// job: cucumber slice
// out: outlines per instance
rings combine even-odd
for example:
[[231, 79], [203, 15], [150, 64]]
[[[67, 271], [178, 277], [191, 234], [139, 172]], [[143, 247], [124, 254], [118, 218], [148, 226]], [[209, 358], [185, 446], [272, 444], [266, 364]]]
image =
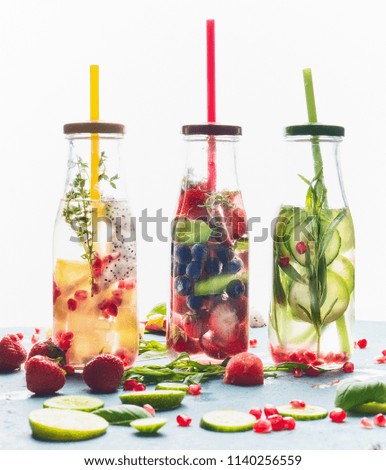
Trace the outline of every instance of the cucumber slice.
[[[327, 294], [326, 299], [321, 309], [321, 317], [322, 323], [330, 323], [335, 321], [344, 314], [349, 304], [350, 298], [347, 286], [341, 276], [330, 270], [327, 270]], [[305, 322], [312, 323], [312, 321], [300, 306], [304, 307], [309, 312], [311, 313], [309, 285], [293, 282], [290, 289], [288, 300], [291, 308], [298, 318]]]
[[91, 413], [81, 411], [67, 410], [48, 408], [44, 408], [32, 411], [29, 415], [29, 423], [34, 437], [41, 440], [52, 441], [76, 441], [89, 439], [97, 437], [105, 433], [108, 427], [108, 422], [104, 419]]
[[219, 294], [223, 292], [231, 281], [239, 278], [242, 282], [247, 283], [248, 281], [248, 276], [247, 272], [242, 274], [221, 274], [210, 278], [205, 280], [200, 281], [195, 284], [195, 288], [194, 293], [197, 296], [202, 296]]
[[59, 396], [51, 398], [47, 400], [43, 403], [43, 408], [50, 408], [70, 410], [75, 410], [89, 412], [102, 408], [104, 406], [104, 402], [97, 398], [88, 396], [74, 395], [70, 395], [66, 396]]
[[356, 406], [353, 410], [349, 410], [356, 413], [371, 414], [376, 414], [381, 413], [385, 414], [386, 412], [386, 403], [371, 402]]
[[340, 275], [345, 282], [346, 283], [349, 294], [353, 291], [355, 283], [355, 269], [353, 264], [347, 257], [343, 256], [338, 256], [333, 262], [330, 267], [331, 271], [333, 271], [337, 274]]
[[139, 419], [135, 420], [130, 423], [130, 426], [134, 427], [137, 430], [142, 433], [150, 434], [151, 433], [155, 433], [167, 423], [167, 419], [162, 418], [158, 418], [152, 417], [154, 418], [149, 418]]
[[249, 247], [249, 240], [244, 238], [237, 240], [237, 241], [234, 247], [235, 251], [243, 252], [248, 251]]
[[187, 392], [188, 388], [188, 385], [181, 383], [170, 382], [172, 383], [165, 382], [161, 382], [163, 383], [158, 383], [155, 388], [155, 390], [175, 390], [180, 391]]
[[297, 420], [316, 420], [323, 419], [327, 417], [328, 413], [327, 409], [319, 406], [312, 405], [308, 405], [304, 408], [293, 408], [291, 405], [287, 404], [285, 405], [281, 405], [276, 407], [280, 415], [287, 417], [292, 417]]
[[217, 432], [241, 432], [251, 430], [256, 420], [254, 416], [248, 413], [231, 410], [216, 410], [204, 414], [199, 425], [204, 429]]
[[151, 405], [154, 409], [159, 411], [173, 409], [178, 407], [181, 405], [182, 401], [185, 396], [185, 392], [181, 391], [169, 390], [159, 390], [152, 392], [146, 391], [126, 393], [119, 396], [122, 403], [127, 404], [132, 404], [140, 406], [147, 404]]
[[180, 219], [175, 221], [173, 227], [173, 240], [181, 244], [189, 245], [193, 245], [197, 243], [205, 243], [209, 240], [212, 230], [205, 222], [201, 220]]
[[[297, 262], [303, 266], [305, 266], [306, 262], [306, 254], [299, 254], [296, 250], [296, 246], [299, 241], [302, 241], [309, 245], [310, 249], [315, 245], [315, 242], [306, 238], [309, 231], [309, 223], [303, 222], [295, 227], [290, 234], [290, 238], [287, 244], [289, 250], [292, 256]], [[332, 235], [330, 242], [328, 244], [325, 252], [326, 262], [327, 265], [331, 264], [338, 255], [341, 245], [341, 238], [338, 230], [335, 230]]]

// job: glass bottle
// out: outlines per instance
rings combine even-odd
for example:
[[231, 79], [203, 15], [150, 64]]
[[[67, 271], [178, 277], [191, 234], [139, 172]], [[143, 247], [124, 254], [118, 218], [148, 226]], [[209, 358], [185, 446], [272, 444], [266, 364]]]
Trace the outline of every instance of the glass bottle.
[[275, 362], [291, 361], [316, 365], [327, 364], [338, 365], [348, 360], [351, 355], [353, 343], [355, 262], [355, 240], [353, 223], [344, 190], [339, 157], [338, 148], [343, 139], [344, 131], [342, 127], [317, 124], [289, 126], [285, 131], [288, 155], [282, 162], [282, 170], [287, 179], [284, 188], [286, 196], [275, 224], [273, 258], [273, 290], [269, 326], [269, 336], [271, 353]]
[[[128, 367], [134, 362], [138, 352], [138, 332], [136, 302], [136, 253], [135, 226], [123, 188], [124, 184], [119, 166], [119, 148], [124, 132], [124, 126], [120, 124], [97, 122], [66, 123], [64, 133], [69, 143], [68, 168], [64, 194], [57, 215], [54, 232], [53, 315], [53, 339], [66, 352], [67, 363], [79, 371], [92, 358], [102, 352], [118, 355]], [[92, 166], [90, 157], [93, 152], [97, 155], [97, 164]]]
[[241, 127], [215, 124], [185, 125], [182, 130], [187, 146], [187, 164], [172, 230], [171, 287], [171, 299], [167, 335], [167, 344], [172, 356], [176, 353], [187, 352], [197, 360], [214, 362], [247, 350], [248, 346], [248, 240], [247, 221], [241, 193], [238, 187], [236, 167], [236, 144], [241, 134]]

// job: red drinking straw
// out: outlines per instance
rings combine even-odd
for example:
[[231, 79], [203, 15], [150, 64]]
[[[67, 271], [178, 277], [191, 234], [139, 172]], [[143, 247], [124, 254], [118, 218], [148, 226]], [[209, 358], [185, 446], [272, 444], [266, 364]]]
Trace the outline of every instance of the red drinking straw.
[[[216, 123], [216, 104], [215, 81], [215, 20], [207, 20], [206, 24], [207, 42], [207, 119], [208, 123]], [[216, 142], [214, 136], [209, 136], [208, 159], [208, 191], [216, 191]]]

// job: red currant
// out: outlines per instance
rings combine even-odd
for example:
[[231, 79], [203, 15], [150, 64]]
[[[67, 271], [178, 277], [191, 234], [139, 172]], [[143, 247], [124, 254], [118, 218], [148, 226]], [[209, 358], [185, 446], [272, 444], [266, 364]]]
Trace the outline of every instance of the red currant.
[[200, 384], [190, 384], [188, 388], [188, 393], [191, 395], [197, 395], [201, 394], [201, 392], [202, 388]]
[[155, 416], [155, 412], [156, 413], [154, 408], [150, 404], [147, 404], [143, 405], [143, 408], [149, 413], [153, 416]]
[[192, 418], [187, 415], [183, 414], [176, 416], [176, 420], [179, 426], [183, 427], [187, 427], [190, 426], [192, 419]]
[[303, 370], [300, 368], [294, 368], [292, 372], [293, 376], [296, 377], [302, 377], [304, 374]]
[[279, 414], [278, 411], [275, 406], [271, 404], [266, 404], [264, 408], [264, 412], [266, 417], [267, 418], [272, 415], [277, 415]]
[[348, 373], [352, 373], [354, 370], [354, 364], [351, 362], [345, 362], [342, 368], [344, 372]]
[[365, 417], [361, 419], [360, 424], [362, 428], [367, 429], [371, 429], [373, 428], [373, 424], [372, 423], [369, 419], [370, 418]]
[[292, 408], [298, 408], [302, 409], [306, 407], [306, 403], [304, 401], [300, 400], [293, 400], [289, 402]]
[[382, 427], [385, 427], [386, 425], [386, 418], [382, 413], [378, 413], [380, 414], [375, 415], [373, 419], [375, 425]]
[[272, 426], [270, 421], [266, 419], [260, 419], [256, 421], [253, 427], [254, 431], [257, 433], [268, 433], [272, 431]]
[[284, 426], [284, 430], [294, 430], [296, 426], [296, 420], [292, 417], [285, 417], [283, 418]]
[[262, 414], [262, 412], [261, 408], [253, 408], [249, 410], [249, 414], [254, 415], [257, 420], [261, 418]]
[[267, 419], [270, 421], [272, 428], [273, 431], [280, 431], [284, 429], [284, 421], [282, 416], [278, 414], [272, 414], [274, 415], [270, 415]]
[[357, 346], [361, 349], [363, 349], [367, 347], [367, 340], [365, 339], [361, 339], [357, 341]]
[[344, 422], [347, 416], [346, 412], [340, 408], [336, 408], [331, 411], [330, 410], [329, 416], [332, 421], [337, 423], [341, 423]]

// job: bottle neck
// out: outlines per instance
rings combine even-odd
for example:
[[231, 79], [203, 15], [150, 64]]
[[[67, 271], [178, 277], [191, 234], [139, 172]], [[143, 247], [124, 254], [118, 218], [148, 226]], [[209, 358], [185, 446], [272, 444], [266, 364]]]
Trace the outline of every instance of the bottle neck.
[[239, 187], [237, 175], [236, 144], [238, 141], [238, 137], [232, 136], [215, 136], [193, 135], [191, 136], [185, 136], [185, 140], [187, 149], [186, 172], [183, 184], [183, 189], [194, 186], [201, 186], [212, 192], [231, 191], [237, 191]]
[[339, 145], [343, 139], [339, 137], [321, 137], [297, 136], [295, 137], [287, 137], [286, 154], [282, 161], [282, 170], [285, 180], [283, 187], [284, 194], [282, 198], [284, 203], [298, 207], [306, 207], [310, 202], [312, 196], [317, 204], [321, 203], [324, 208], [337, 209], [347, 207], [347, 202], [344, 189], [339, 156]]
[[72, 189], [78, 193], [80, 199], [86, 199], [117, 200], [125, 198], [123, 183], [120, 170], [120, 144], [123, 136], [119, 134], [78, 134], [68, 136], [69, 148], [67, 177], [65, 187], [65, 198]]

